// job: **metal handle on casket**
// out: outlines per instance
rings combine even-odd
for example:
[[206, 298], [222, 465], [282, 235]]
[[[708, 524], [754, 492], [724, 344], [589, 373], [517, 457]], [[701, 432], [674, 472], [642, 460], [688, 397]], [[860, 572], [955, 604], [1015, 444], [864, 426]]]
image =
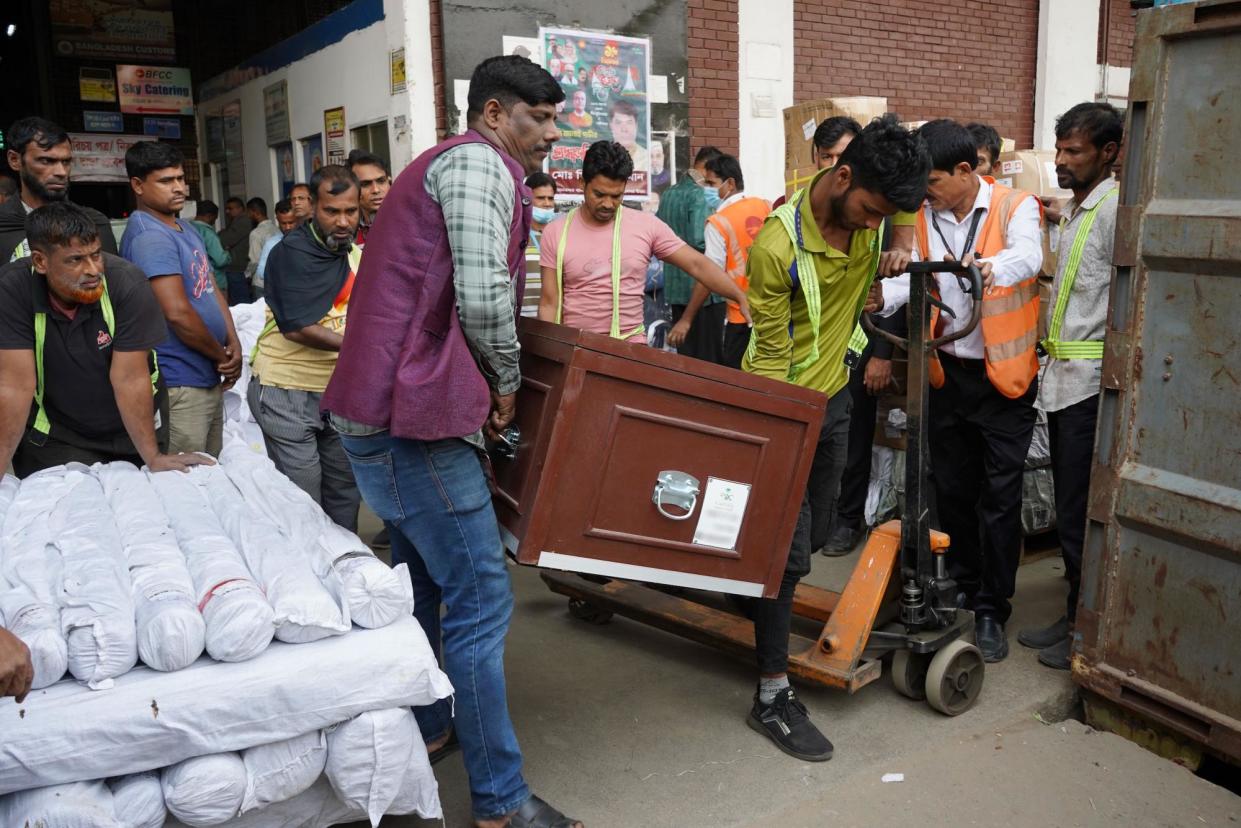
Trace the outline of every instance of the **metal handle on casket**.
[[[971, 317], [968, 324], [962, 329], [948, 335], [927, 341], [924, 349], [929, 352], [945, 344], [964, 338], [974, 331], [981, 319], [981, 309], [983, 290], [983, 279], [980, 269], [974, 264], [964, 265], [956, 261], [944, 261], [940, 262], [911, 262], [907, 268], [911, 278], [921, 275], [944, 272], [949, 272], [956, 275], [964, 291], [972, 297]], [[861, 315], [861, 325], [868, 335], [878, 335], [903, 348], [908, 349], [908, 339], [894, 335], [875, 326], [871, 320], [869, 312]]]
[[[652, 501], [661, 515], [670, 520], [683, 521], [691, 517], [696, 507], [697, 498], [700, 492], [699, 480], [683, 472], [672, 470], [666, 470], [659, 473], [652, 495]], [[665, 505], [677, 507], [684, 510], [684, 514], [680, 515], [673, 514], [665, 510]]]

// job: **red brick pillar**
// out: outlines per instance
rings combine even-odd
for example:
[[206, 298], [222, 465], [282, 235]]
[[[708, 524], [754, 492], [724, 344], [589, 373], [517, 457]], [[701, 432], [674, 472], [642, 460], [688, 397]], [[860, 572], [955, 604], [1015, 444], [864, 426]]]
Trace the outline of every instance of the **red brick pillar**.
[[704, 145], [713, 145], [727, 153], [736, 155], [739, 151], [738, 114], [739, 99], [738, 84], [738, 17], [736, 0], [687, 0], [688, 15], [687, 36], [688, 60], [687, 94], [689, 102], [690, 156]]

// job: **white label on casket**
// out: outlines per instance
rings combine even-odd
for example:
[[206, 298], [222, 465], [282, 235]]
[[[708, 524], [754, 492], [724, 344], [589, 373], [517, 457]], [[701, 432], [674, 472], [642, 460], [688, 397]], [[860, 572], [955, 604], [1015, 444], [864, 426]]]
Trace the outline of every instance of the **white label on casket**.
[[695, 544], [734, 551], [745, 513], [751, 485], [709, 477], [703, 498], [700, 514], [693, 538]]

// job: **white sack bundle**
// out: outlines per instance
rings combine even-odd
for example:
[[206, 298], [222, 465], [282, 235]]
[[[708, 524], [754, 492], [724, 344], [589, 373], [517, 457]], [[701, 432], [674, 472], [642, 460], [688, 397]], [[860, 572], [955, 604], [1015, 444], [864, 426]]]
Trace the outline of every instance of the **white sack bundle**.
[[10, 505], [17, 496], [19, 488], [19, 482], [17, 478], [12, 475], [6, 474], [0, 475], [0, 527], [3, 526], [5, 516]]
[[194, 585], [196, 602], [202, 613], [206, 626], [206, 651], [217, 661], [242, 661], [255, 657], [269, 646], [275, 631], [274, 613], [232, 541], [226, 536], [213, 510], [189, 475], [175, 470], [147, 475], [163, 505], [185, 558]]
[[50, 515], [50, 528], [62, 559], [61, 627], [68, 643], [69, 672], [92, 689], [110, 688], [113, 679], [129, 671], [137, 663], [137, 645], [131, 583], [119, 536], [101, 485], [85, 466], [67, 467], [65, 478], [69, 488]]
[[108, 786], [112, 790], [114, 809], [117, 821], [122, 828], [161, 828], [165, 823], [167, 814], [159, 771], [153, 771], [120, 777], [109, 781]]
[[223, 824], [238, 814], [246, 788], [245, 766], [237, 753], [230, 752], [201, 756], [186, 760], [163, 770], [161, 776], [165, 805], [175, 818], [186, 825], [197, 828]]
[[242, 754], [247, 776], [246, 790], [240, 810], [244, 813], [290, 799], [308, 789], [324, 771], [327, 755], [327, 740], [323, 731], [317, 730], [294, 738], [247, 749]]
[[184, 558], [160, 501], [146, 475], [130, 462], [115, 462], [92, 467], [102, 486], [121, 537], [132, 584], [138, 654], [143, 663], [157, 671], [181, 670], [202, 655], [205, 644], [206, 627], [195, 598], [194, 586]]
[[313, 499], [277, 470], [269, 458], [236, 442], [221, 451], [221, 465], [251, 506], [263, 513], [283, 531], [295, 549], [316, 550], [315, 570], [330, 588], [333, 579], [339, 578], [352, 622], [373, 629], [384, 626], [413, 611], [413, 596], [407, 569], [403, 564], [393, 569], [380, 561], [356, 534], [332, 522]]
[[364, 713], [328, 731], [328, 756], [325, 771], [334, 791], [345, 805], [365, 812], [375, 827], [400, 793], [401, 785], [418, 745], [423, 745], [412, 711], [406, 707]]
[[9, 587], [0, 575], [0, 621], [6, 629], [25, 643], [30, 652], [33, 669], [32, 689], [41, 689], [51, 685], [63, 678], [68, 667], [68, 654], [67, 643], [61, 631], [59, 617], [55, 608], [39, 601], [24, 587]]
[[310, 554], [304, 549], [296, 547], [277, 525], [258, 510], [250, 506], [220, 466], [194, 468], [190, 478], [200, 486], [226, 533], [244, 557], [249, 569], [261, 586], [275, 613], [276, 638], [287, 643], [304, 643], [347, 632], [351, 626], [347, 609], [329, 592], [312, 567]]
[[114, 815], [113, 794], [102, 781], [70, 783], [21, 791], [0, 798], [0, 825], [16, 828], [44, 828], [123, 828]]

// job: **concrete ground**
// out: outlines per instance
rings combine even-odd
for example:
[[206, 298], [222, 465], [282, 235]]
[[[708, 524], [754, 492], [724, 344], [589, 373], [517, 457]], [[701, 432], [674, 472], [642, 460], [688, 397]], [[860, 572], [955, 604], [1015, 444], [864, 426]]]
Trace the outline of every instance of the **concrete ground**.
[[[1101, 825], [1185, 826], [1237, 824], [1241, 817], [1241, 799], [1115, 736], [1095, 732], [1075, 721], [1045, 725], [1070, 714], [1073, 690], [1067, 674], [1044, 669], [1014, 638], [1017, 629], [1050, 621], [1061, 613], [1065, 590], [1059, 558], [1046, 558], [1022, 567], [1010, 633], [1012, 653], [1004, 663], [988, 666], [984, 690], [973, 710], [952, 719], [897, 694], [886, 676], [855, 694], [799, 684], [798, 693], [837, 750], [830, 763], [809, 764], [785, 756], [743, 723], [754, 690], [755, 674], [749, 663], [617, 616], [606, 626], [593, 626], [568, 616], [565, 599], [548, 591], [534, 568], [513, 567], [517, 605], [507, 650], [510, 707], [525, 756], [527, 779], [538, 794], [592, 828], [619, 826], [924, 825], [1086, 826]], [[447, 827], [470, 826], [468, 787], [459, 754], [436, 766]], [[810, 583], [837, 589], [847, 580], [857, 553], [843, 559], [816, 558]], [[436, 824], [405, 816], [384, 819], [384, 828], [414, 828]], [[904, 773], [904, 782], [881, 782], [886, 773]]]

